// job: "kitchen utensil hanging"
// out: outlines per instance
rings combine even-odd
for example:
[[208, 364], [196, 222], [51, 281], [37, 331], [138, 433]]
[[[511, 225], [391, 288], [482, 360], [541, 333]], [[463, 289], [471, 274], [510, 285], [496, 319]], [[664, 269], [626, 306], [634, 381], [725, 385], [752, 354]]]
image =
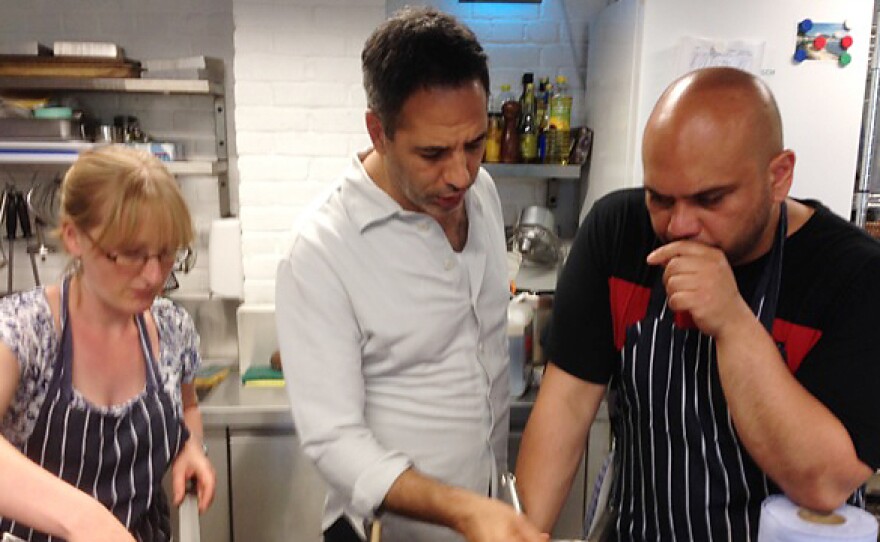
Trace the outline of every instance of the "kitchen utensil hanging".
[[42, 261], [46, 261], [46, 256], [50, 253], [56, 252], [57, 248], [53, 245], [46, 243], [46, 229], [51, 229], [57, 226], [60, 212], [60, 193], [61, 179], [58, 175], [49, 180], [35, 183], [28, 192], [26, 196], [27, 207], [33, 217], [38, 245], [34, 249], [35, 253], [39, 255]]
[[60, 195], [61, 179], [58, 175], [49, 180], [36, 182], [27, 193], [27, 204], [33, 216], [47, 226], [54, 227], [58, 225], [58, 219], [60, 212]]
[[7, 294], [13, 293], [13, 284], [14, 268], [13, 261], [15, 249], [15, 240], [18, 235], [19, 229], [26, 242], [26, 252], [29, 257], [32, 269], [35, 285], [40, 286], [40, 279], [35, 256], [38, 249], [32, 245], [30, 240], [32, 233], [30, 217], [24, 195], [10, 182], [4, 193], [2, 207], [7, 240], [9, 246], [7, 276]]

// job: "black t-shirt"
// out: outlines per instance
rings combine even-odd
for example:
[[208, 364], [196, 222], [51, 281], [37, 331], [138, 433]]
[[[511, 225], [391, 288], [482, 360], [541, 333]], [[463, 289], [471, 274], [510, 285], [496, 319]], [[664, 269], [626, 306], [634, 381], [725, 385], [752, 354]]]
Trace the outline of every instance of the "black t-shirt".
[[[880, 466], [880, 395], [875, 389], [880, 382], [880, 243], [815, 201], [803, 201], [816, 212], [798, 231], [788, 237], [784, 247], [782, 283], [773, 336], [783, 349], [787, 363], [800, 383], [840, 418], [852, 436], [859, 457], [874, 469]], [[612, 285], [621, 283], [649, 290], [662, 271], [645, 263], [646, 256], [660, 244], [651, 226], [642, 188], [614, 192], [596, 203], [580, 227], [556, 288], [553, 317], [545, 339], [548, 357], [563, 370], [588, 381], [607, 384], [619, 363], [623, 328], [644, 316], [636, 295]], [[748, 300], [764, 262], [763, 258], [734, 269], [742, 295]], [[612, 288], [616, 299], [612, 310]]]

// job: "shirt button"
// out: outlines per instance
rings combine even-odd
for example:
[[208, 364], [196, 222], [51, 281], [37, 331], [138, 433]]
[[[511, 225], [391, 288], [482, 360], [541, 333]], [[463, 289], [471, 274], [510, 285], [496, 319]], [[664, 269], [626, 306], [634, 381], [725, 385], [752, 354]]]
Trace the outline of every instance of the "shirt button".
[[455, 267], [455, 263], [454, 259], [450, 258], [447, 258], [444, 263], [444, 266], [445, 270], [451, 270]]
[[428, 230], [429, 226], [427, 222], [423, 221], [418, 223], [417, 227], [419, 230], [423, 232]]
[[478, 345], [478, 350], [480, 354], [484, 353], [484, 346], [483, 342], [480, 342]]

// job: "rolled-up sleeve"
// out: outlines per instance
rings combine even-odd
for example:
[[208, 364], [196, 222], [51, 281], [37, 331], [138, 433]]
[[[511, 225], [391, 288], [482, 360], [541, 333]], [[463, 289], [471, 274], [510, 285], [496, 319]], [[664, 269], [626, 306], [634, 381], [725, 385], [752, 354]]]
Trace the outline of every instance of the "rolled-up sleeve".
[[412, 461], [399, 451], [386, 449], [379, 443], [366, 423], [364, 414], [365, 394], [361, 350], [362, 338], [348, 293], [328, 258], [327, 251], [320, 248], [317, 239], [295, 239], [288, 256], [279, 263], [276, 279], [276, 318], [278, 341], [295, 427], [304, 451], [313, 461], [327, 483], [348, 499], [354, 512], [369, 517], [380, 506], [390, 487], [401, 473], [412, 465]]

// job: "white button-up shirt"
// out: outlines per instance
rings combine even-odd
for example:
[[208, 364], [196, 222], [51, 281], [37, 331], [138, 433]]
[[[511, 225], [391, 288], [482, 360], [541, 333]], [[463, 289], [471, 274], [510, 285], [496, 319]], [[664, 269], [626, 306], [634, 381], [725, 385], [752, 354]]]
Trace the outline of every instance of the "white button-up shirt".
[[[410, 466], [433, 478], [486, 495], [493, 491], [499, 468], [506, 469], [509, 392], [506, 310], [509, 297], [501, 204], [492, 179], [483, 169], [464, 197], [469, 222], [467, 242], [462, 252], [455, 253], [438, 222], [425, 214], [406, 211], [370, 179], [357, 155], [338, 187], [298, 225], [289, 254], [278, 266], [276, 296], [278, 338], [295, 425], [305, 453], [312, 458], [330, 487], [322, 525], [325, 529], [344, 512], [357, 527], [378, 508], [395, 479]], [[383, 540], [460, 540], [452, 531], [386, 514], [383, 518]]]

